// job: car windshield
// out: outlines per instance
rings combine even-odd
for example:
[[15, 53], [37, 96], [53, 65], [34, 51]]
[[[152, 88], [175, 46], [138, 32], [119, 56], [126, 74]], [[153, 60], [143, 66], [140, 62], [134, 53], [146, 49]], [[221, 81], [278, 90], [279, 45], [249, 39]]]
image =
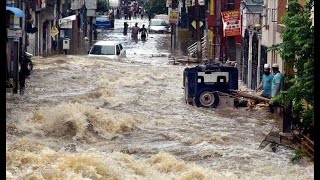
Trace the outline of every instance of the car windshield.
[[166, 22], [161, 20], [151, 20], [151, 21], [150, 25], [153, 26], [166, 26]]
[[94, 45], [90, 53], [90, 54], [97, 55], [115, 55], [115, 47], [113, 46], [108, 46]]
[[169, 21], [169, 16], [167, 15], [157, 15], [156, 14], [155, 19], [159, 19], [167, 21]]

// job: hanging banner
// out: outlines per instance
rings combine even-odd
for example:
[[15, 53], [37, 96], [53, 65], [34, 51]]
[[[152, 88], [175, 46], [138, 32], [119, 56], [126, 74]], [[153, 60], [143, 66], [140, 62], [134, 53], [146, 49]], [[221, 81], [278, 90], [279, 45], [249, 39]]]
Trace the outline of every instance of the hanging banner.
[[223, 22], [223, 29], [224, 37], [229, 36], [234, 36], [241, 35], [241, 22], [240, 11], [233, 10], [231, 11], [226, 11], [221, 13]]

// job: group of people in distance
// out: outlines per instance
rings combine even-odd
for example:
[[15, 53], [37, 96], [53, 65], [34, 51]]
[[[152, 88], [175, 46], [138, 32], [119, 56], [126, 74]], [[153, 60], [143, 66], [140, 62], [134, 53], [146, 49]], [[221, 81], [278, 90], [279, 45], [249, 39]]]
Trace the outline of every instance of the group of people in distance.
[[[146, 30], [144, 23], [142, 27], [143, 28], [139, 28], [138, 26], [138, 22], [137, 24], [136, 22], [134, 27], [132, 27], [131, 32], [131, 38], [135, 41], [137, 42], [138, 40], [138, 36], [140, 32], [141, 39], [142, 41], [146, 41], [147, 35], [148, 34], [147, 29]], [[128, 26], [129, 26], [127, 22], [124, 22], [124, 27], [123, 34], [126, 35], [127, 35], [128, 30]]]

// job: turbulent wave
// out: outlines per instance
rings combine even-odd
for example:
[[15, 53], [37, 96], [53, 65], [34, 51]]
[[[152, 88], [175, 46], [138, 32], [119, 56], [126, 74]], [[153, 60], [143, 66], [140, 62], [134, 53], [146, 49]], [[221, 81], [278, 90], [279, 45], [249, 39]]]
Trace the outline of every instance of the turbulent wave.
[[[313, 179], [308, 176], [303, 177], [303, 171], [297, 167], [277, 167], [273, 166], [261, 167], [256, 167], [255, 171], [243, 174], [240, 176], [227, 171], [223, 172], [212, 169], [202, 167], [194, 163], [188, 163], [184, 161], [176, 159], [173, 155], [167, 153], [161, 152], [145, 159], [138, 159], [131, 155], [116, 152], [110, 153], [101, 152], [94, 149], [72, 153], [62, 150], [56, 151], [46, 147], [40, 150], [34, 151], [11, 150], [7, 152], [7, 179], [19, 179], [23, 177], [25, 179], [117, 179], [121, 180], [128, 179], [166, 179], [189, 180], [226, 179], [230, 180], [239, 179], [287, 179], [288, 175], [292, 179]], [[274, 171], [284, 171], [284, 174], [273, 174]], [[304, 171], [309, 171], [313, 169], [307, 169]]]
[[109, 110], [98, 108], [98, 109], [91, 106], [86, 105], [77, 103], [63, 103], [51, 108], [46, 107], [39, 110], [34, 111], [32, 117], [28, 119], [20, 125], [23, 129], [27, 128], [28, 129], [35, 132], [40, 131], [48, 135], [57, 136], [64, 136], [71, 137], [74, 139], [85, 139], [89, 137], [92, 137], [92, 133], [96, 133], [100, 136], [104, 138], [112, 138], [114, 135], [123, 133], [134, 129], [139, 120], [133, 116], [128, 114], [116, 112]]

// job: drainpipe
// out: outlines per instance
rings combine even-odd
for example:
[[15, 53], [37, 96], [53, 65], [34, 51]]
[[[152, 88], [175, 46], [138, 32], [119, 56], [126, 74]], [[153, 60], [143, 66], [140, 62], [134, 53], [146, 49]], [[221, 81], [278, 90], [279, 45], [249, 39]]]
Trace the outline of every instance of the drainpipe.
[[[53, 9], [54, 14], [53, 27], [56, 27], [57, 21], [57, 5], [58, 1], [57, 3], [58, 0], [54, 0], [53, 4], [54, 2], [54, 11]], [[58, 43], [57, 39], [58, 35], [57, 35], [53, 37], [53, 40], [57, 43]], [[50, 35], [51, 37], [51, 34]]]
[[252, 72], [251, 74], [252, 70], [252, 34], [253, 34], [252, 30], [249, 30], [249, 50], [248, 57], [249, 55], [248, 60], [248, 74], [247, 83], [247, 87], [251, 89], [251, 80]]
[[261, 85], [260, 84], [260, 69], [261, 55], [261, 38], [262, 34], [260, 33], [258, 33], [258, 59], [257, 74], [257, 86]]

